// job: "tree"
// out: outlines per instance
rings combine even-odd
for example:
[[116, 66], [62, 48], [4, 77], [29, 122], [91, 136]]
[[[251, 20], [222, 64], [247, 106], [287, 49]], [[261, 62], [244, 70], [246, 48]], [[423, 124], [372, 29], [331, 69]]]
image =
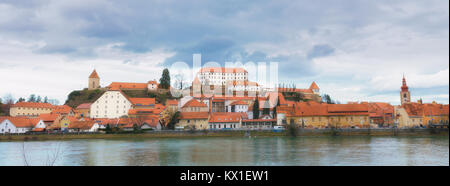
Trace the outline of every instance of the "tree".
[[138, 124], [134, 123], [133, 126], [133, 132], [136, 133], [140, 132], [140, 128], [139, 128]]
[[7, 94], [3, 99], [2, 109], [4, 114], [5, 115], [9, 116], [10, 114], [10, 109], [12, 105], [13, 105], [15, 100], [13, 96], [11, 94]]
[[259, 119], [259, 102], [258, 97], [257, 97], [254, 102], [253, 107], [253, 119]]
[[3, 107], [2, 99], [0, 97], [0, 116], [4, 114]]
[[322, 98], [322, 101], [328, 104], [335, 104], [335, 102], [331, 99], [330, 95], [326, 94], [324, 94]]
[[178, 123], [180, 112], [178, 111], [176, 112], [172, 113], [174, 114], [170, 113], [169, 116], [170, 114], [170, 120], [166, 127], [166, 129], [173, 130], [175, 129], [175, 125]]
[[29, 97], [27, 102], [36, 102], [36, 98], [35, 94], [31, 94], [30, 97]]
[[48, 103], [48, 97], [46, 95], [44, 98], [44, 102], [43, 100], [44, 103]]
[[41, 96], [39, 96], [36, 98], [36, 102], [41, 102], [42, 100]]
[[107, 124], [105, 130], [105, 131], [107, 134], [111, 133], [112, 130], [110, 124]]
[[276, 118], [277, 114], [277, 110], [276, 112], [277, 107], [276, 105], [273, 109], [273, 118]]
[[170, 74], [168, 69], [166, 67], [163, 71], [162, 76], [160, 79], [159, 89], [160, 88], [165, 89], [169, 89], [170, 85]]
[[21, 102], [25, 102], [25, 98], [20, 97], [17, 102], [17, 103]]

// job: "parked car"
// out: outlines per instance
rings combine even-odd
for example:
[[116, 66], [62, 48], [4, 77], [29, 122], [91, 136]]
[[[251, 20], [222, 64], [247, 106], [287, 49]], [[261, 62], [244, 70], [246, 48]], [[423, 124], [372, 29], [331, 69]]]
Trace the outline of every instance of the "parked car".
[[273, 131], [281, 131], [285, 130], [285, 127], [284, 126], [280, 126], [278, 125], [273, 127]]

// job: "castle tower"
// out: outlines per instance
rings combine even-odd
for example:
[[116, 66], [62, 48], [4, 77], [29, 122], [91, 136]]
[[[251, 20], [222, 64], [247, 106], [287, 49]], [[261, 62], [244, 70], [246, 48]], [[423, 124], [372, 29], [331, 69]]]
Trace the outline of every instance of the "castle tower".
[[401, 89], [400, 96], [401, 94], [401, 104], [403, 105], [405, 103], [409, 103], [410, 101], [410, 94], [408, 86], [407, 86], [405, 77], [403, 76], [402, 84]]
[[100, 78], [97, 73], [95, 69], [94, 70], [89, 77], [88, 88], [88, 90], [92, 90], [100, 88]]
[[316, 83], [313, 81], [309, 88], [309, 89], [313, 91], [313, 93], [319, 95], [320, 94], [320, 90]]

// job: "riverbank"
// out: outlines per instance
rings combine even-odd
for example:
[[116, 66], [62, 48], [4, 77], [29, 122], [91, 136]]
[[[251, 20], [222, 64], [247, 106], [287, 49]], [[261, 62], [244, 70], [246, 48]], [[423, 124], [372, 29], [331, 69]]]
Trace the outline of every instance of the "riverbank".
[[[135, 139], [158, 138], [188, 138], [211, 137], [246, 137], [250, 136], [255, 137], [259, 136], [263, 137], [278, 136], [292, 136], [293, 134], [287, 131], [258, 130], [250, 131], [238, 130], [240, 131], [154, 131], [137, 134], [130, 133], [126, 134], [103, 134], [99, 133], [87, 134], [36, 134], [14, 135], [0, 135], [0, 141], [34, 141], [57, 140], [88, 139], [128, 139], [132, 138]], [[439, 128], [435, 128], [433, 129], [300, 129], [293, 135], [298, 136], [448, 136], [450, 131], [446, 128], [443, 129]]]

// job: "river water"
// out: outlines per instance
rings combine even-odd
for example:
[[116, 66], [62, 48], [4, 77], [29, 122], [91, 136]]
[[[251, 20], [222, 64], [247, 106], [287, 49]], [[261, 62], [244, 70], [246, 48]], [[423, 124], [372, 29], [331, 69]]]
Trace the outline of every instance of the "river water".
[[174, 139], [129, 139], [101, 140], [97, 139], [62, 141], [10, 142], [0, 142], [0, 166], [11, 165], [71, 165], [80, 166], [127, 165], [181, 165], [185, 166], [198, 165], [228, 165], [261, 166], [266, 165], [270, 166], [297, 165], [303, 166], [316, 165], [326, 166], [355, 165], [438, 165], [449, 166], [449, 136], [420, 137], [340, 137], [255, 137], [251, 138], [237, 137], [182, 138]]

